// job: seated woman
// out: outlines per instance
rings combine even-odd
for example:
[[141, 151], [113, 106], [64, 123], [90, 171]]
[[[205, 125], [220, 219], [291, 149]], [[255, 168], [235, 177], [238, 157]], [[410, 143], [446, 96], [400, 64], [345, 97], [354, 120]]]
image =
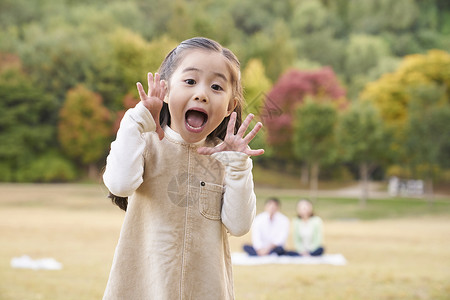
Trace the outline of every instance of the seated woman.
[[294, 244], [297, 251], [301, 256], [319, 256], [323, 254], [324, 250], [322, 243], [323, 243], [323, 223], [321, 218], [317, 216], [314, 216], [312, 203], [308, 200], [302, 199], [297, 203], [297, 211], [298, 217], [293, 220], [293, 228]]

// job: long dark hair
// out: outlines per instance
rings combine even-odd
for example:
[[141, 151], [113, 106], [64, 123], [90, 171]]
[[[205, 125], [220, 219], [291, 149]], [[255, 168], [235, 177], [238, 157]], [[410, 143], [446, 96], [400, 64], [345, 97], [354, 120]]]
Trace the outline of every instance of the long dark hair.
[[[242, 113], [244, 102], [243, 91], [240, 76], [240, 63], [238, 59], [232, 51], [222, 46], [218, 42], [202, 37], [195, 37], [182, 42], [175, 48], [168, 53], [158, 70], [162, 80], [166, 80], [170, 85], [170, 80], [173, 74], [180, 64], [184, 56], [183, 54], [188, 50], [199, 49], [217, 52], [223, 54], [227, 58], [233, 90], [232, 99], [236, 99], [236, 105], [234, 110], [237, 114], [235, 129], [235, 134], [242, 123]], [[212, 140], [216, 138], [224, 140], [230, 116], [227, 116], [215, 130], [208, 135], [207, 140]], [[164, 101], [159, 120], [161, 127], [170, 126], [171, 118], [168, 104]], [[110, 192], [108, 198], [112, 199], [113, 203], [126, 212], [129, 198], [116, 196]]]

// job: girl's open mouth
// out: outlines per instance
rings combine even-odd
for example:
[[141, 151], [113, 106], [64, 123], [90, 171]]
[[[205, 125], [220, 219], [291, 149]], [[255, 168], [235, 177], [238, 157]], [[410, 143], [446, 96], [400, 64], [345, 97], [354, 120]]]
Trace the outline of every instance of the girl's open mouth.
[[185, 117], [185, 122], [187, 130], [196, 133], [201, 132], [208, 119], [208, 117], [207, 113], [203, 110], [198, 108], [193, 108], [195, 109], [190, 109], [186, 112]]

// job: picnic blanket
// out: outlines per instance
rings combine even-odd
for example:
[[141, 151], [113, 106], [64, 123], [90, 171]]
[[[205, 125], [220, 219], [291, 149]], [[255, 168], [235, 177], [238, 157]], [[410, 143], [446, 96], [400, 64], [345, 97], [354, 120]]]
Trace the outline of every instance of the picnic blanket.
[[44, 270], [58, 270], [62, 269], [62, 264], [53, 258], [32, 259], [29, 255], [24, 255], [20, 257], [15, 257], [11, 259], [11, 263], [10, 263], [12, 268], [28, 269], [39, 270], [43, 269]]
[[341, 266], [347, 264], [347, 260], [345, 258], [342, 254], [325, 254], [321, 256], [312, 256], [308, 257], [294, 256], [279, 256], [275, 254], [264, 256], [250, 256], [246, 253], [242, 252], [235, 252], [231, 253], [231, 257], [233, 265], [251, 265], [274, 264], [324, 264], [337, 265]]

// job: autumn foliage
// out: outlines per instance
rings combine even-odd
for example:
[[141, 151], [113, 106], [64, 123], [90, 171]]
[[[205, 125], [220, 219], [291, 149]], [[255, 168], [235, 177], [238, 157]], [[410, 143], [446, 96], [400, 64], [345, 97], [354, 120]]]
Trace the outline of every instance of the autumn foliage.
[[450, 85], [450, 53], [439, 50], [431, 50], [426, 54], [416, 54], [406, 56], [398, 69], [394, 72], [385, 74], [378, 80], [368, 84], [361, 94], [361, 98], [372, 102], [379, 110], [383, 119], [397, 130], [402, 130], [408, 119], [407, 113], [410, 100], [415, 93], [414, 89], [421, 86], [428, 86], [443, 87], [447, 90], [443, 102], [447, 102], [450, 97], [450, 92], [448, 88]]
[[104, 156], [110, 142], [111, 136], [111, 114], [109, 110], [103, 106], [101, 96], [89, 90], [83, 86], [80, 85], [68, 91], [66, 100], [60, 112], [60, 119], [58, 129], [59, 140], [66, 154], [85, 165], [91, 164], [96, 162]]
[[329, 101], [335, 104], [338, 109], [347, 106], [345, 98], [346, 92], [339, 82], [335, 74], [331, 68], [326, 67], [321, 69], [312, 71], [302, 71], [293, 69], [284, 73], [276, 83], [268, 94], [265, 100], [264, 112], [262, 117], [267, 133], [267, 140], [270, 145], [277, 149], [278, 155], [288, 158], [293, 157], [292, 152], [292, 142], [295, 114], [296, 109], [304, 102], [306, 98], [313, 98], [319, 101]]

